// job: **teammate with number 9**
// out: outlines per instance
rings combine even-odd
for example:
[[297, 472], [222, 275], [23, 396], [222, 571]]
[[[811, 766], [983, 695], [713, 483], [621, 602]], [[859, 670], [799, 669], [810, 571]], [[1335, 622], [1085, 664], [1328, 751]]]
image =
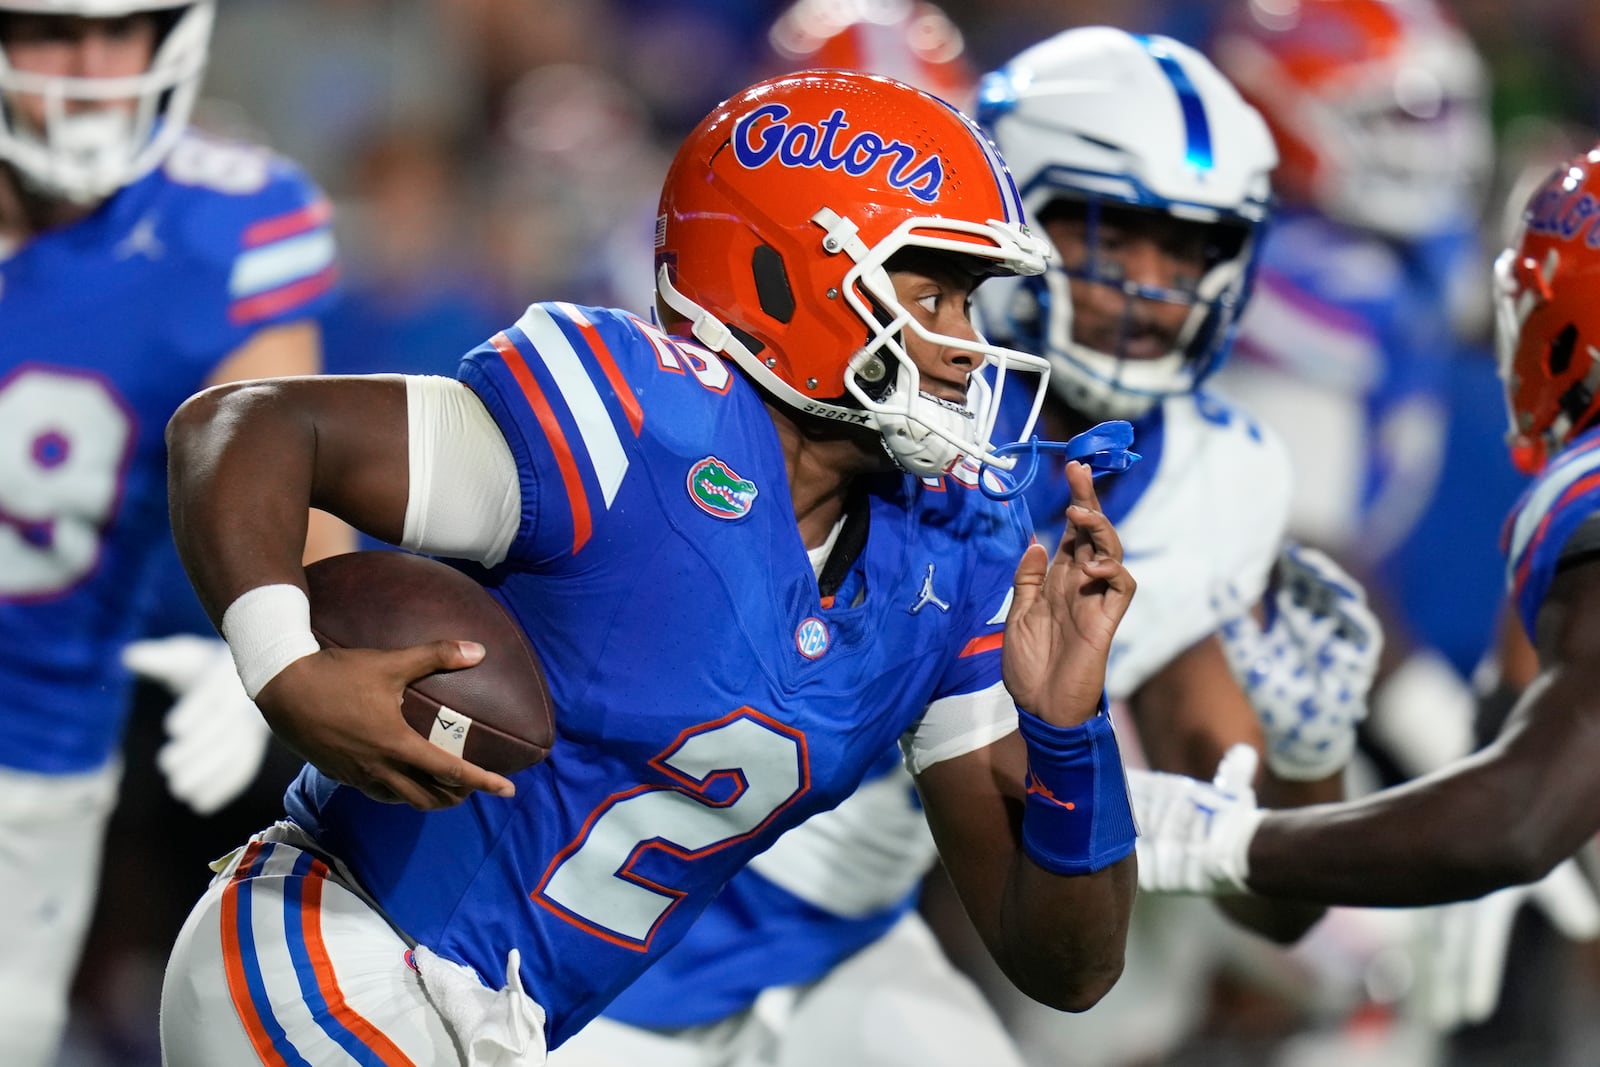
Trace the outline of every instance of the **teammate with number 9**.
[[164, 422], [185, 398], [209, 381], [318, 370], [320, 345], [312, 319], [332, 285], [334, 253], [323, 200], [296, 169], [260, 150], [204, 140], [186, 128], [206, 58], [214, 4], [208, 0], [0, 0], [0, 633], [0, 894], [0, 1062], [21, 1067], [51, 1063], [65, 1019], [68, 987], [93, 906], [102, 835], [117, 790], [119, 742], [131, 686], [119, 652], [140, 630], [138, 606], [166, 528]]
[[[539, 1063], [679, 938], [733, 873], [799, 821], [842, 800], [898, 738], [916, 775], [939, 846], [996, 958], [1022, 988], [1062, 1009], [1093, 1004], [1117, 977], [1131, 900], [1133, 830], [1116, 743], [1102, 712], [1106, 651], [1133, 589], [1084, 464], [1074, 464], [1071, 528], [1048, 565], [1024, 505], [990, 498], [1007, 483], [991, 424], [1000, 395], [1039, 359], [984, 342], [967, 318], [971, 292], [987, 275], [1040, 272], [1048, 249], [1026, 226], [1009, 174], [977, 127], [949, 105], [896, 81], [835, 70], [762, 81], [718, 106], [683, 143], [665, 180], [655, 235], [658, 327], [621, 311], [542, 302], [465, 358], [458, 379], [389, 377], [280, 380], [209, 391], [188, 402], [171, 423], [173, 512], [181, 555], [275, 731], [311, 761], [288, 794], [289, 821], [259, 835], [228, 861], [179, 934], [163, 986], [163, 1050], [172, 1067], [259, 1062]], [[559, 738], [546, 761], [503, 779], [432, 746], [405, 724], [396, 695], [409, 678], [474, 663], [482, 649], [449, 641], [397, 651], [319, 651], [306, 623], [305, 575], [283, 525], [313, 499], [378, 537], [463, 563], [518, 620], [545, 666]]]

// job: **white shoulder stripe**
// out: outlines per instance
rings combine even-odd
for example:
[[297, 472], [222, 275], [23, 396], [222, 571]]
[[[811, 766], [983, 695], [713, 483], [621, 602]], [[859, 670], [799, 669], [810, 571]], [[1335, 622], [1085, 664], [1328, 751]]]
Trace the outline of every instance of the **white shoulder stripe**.
[[229, 283], [229, 297], [237, 299], [272, 290], [318, 273], [332, 264], [336, 256], [335, 240], [330, 229], [321, 228], [246, 251], [235, 260]]
[[1510, 551], [1507, 562], [1508, 566], [1515, 567], [1544, 517], [1561, 495], [1577, 482], [1600, 467], [1600, 448], [1575, 456], [1569, 464], [1552, 469], [1535, 489], [1526, 504], [1518, 514], [1513, 528]]
[[628, 460], [619, 435], [601, 396], [583, 362], [547, 309], [535, 304], [515, 324], [529, 339], [550, 372], [580, 431], [586, 456], [602, 489], [606, 506], [611, 506], [628, 467]]

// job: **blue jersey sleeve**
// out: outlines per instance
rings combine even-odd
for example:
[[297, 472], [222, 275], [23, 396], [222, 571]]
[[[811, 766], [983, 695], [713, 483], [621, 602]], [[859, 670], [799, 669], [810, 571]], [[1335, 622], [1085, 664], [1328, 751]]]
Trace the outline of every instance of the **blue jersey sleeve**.
[[1508, 521], [1503, 538], [1507, 562], [1507, 577], [1511, 595], [1527, 633], [1531, 636], [1536, 633], [1536, 621], [1571, 536], [1588, 520], [1600, 512], [1600, 430], [1592, 430], [1574, 441], [1525, 492]]
[[650, 341], [631, 318], [619, 312], [552, 303], [532, 305], [515, 324], [466, 356], [458, 376], [481, 397], [506, 437], [517, 462], [522, 496], [522, 519], [507, 559], [517, 564], [536, 564], [580, 552], [594, 535], [597, 522], [613, 504], [632, 463], [643, 420], [642, 408], [629, 385], [629, 375], [641, 371], [640, 361], [654, 358]]
[[167, 193], [183, 205], [177, 242], [214, 299], [195, 302], [198, 311], [192, 329], [205, 337], [196, 347], [231, 353], [262, 329], [320, 316], [332, 306], [339, 270], [331, 207], [324, 194], [297, 165], [260, 147], [216, 140], [192, 133], [179, 142], [161, 171]]

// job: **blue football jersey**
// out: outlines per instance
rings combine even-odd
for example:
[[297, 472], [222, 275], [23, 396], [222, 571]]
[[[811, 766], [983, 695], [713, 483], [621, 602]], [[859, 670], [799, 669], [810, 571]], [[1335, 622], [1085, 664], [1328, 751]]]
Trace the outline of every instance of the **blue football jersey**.
[[[746, 1009], [764, 988], [814, 981], [883, 935], [917, 900], [917, 889], [935, 856], [915, 790], [896, 753], [890, 753], [851, 800], [797, 828], [733, 879], [685, 938], [605, 1009], [606, 1017], [643, 1028], [672, 1029], [712, 1022]], [[1249, 598], [1263, 589], [1287, 521], [1290, 472], [1282, 444], [1269, 432], [1217, 398], [1185, 395], [1170, 398], [1136, 422], [1133, 448], [1142, 458], [1128, 470], [1096, 479], [1101, 505], [1118, 528], [1129, 568], [1141, 582], [1134, 606], [1120, 625], [1109, 656], [1107, 690], [1113, 698], [1125, 698], [1167, 662], [1220, 625], [1210, 598], [1216, 582], [1232, 582]], [[1061, 536], [1071, 492], [1062, 462], [1046, 456], [1024, 494], [1041, 542], [1052, 549]], [[1031, 411], [1032, 390], [1014, 386], [1003, 391], [996, 438], [1015, 439]]]
[[1600, 429], [1592, 429], [1574, 439], [1527, 488], [1506, 523], [1502, 540], [1507, 562], [1507, 580], [1511, 596], [1527, 634], [1535, 635], [1537, 619], [1557, 568], [1573, 534], [1600, 510]]
[[1447, 306], [1463, 275], [1482, 270], [1473, 233], [1465, 229], [1407, 245], [1393, 244], [1314, 214], [1287, 212], [1275, 221], [1264, 243], [1253, 296], [1241, 322], [1233, 360], [1217, 375], [1216, 384], [1277, 430], [1291, 445], [1297, 472], [1293, 524], [1297, 536], [1379, 562], [1399, 544], [1417, 521], [1436, 487], [1447, 424], [1448, 364], [1460, 349]]
[[262, 329], [315, 314], [334, 284], [335, 260], [327, 203], [298, 169], [262, 150], [189, 136], [181, 139], [163, 167], [121, 190], [81, 222], [37, 236], [0, 263], [0, 542], [0, 729], [9, 740], [0, 749], [0, 764], [51, 774], [101, 766], [118, 744], [130, 689], [119, 649], [140, 631], [141, 588], [151, 575], [152, 552], [167, 536], [164, 428], [169, 417], [224, 358]]
[[784, 456], [762, 396], [722, 360], [622, 312], [544, 303], [464, 359], [459, 376], [483, 398], [517, 458], [522, 520], [506, 561], [479, 577], [524, 627], [543, 661], [557, 712], [558, 740], [548, 760], [515, 776], [515, 799], [475, 795], [454, 809], [430, 813], [375, 802], [308, 767], [288, 792], [289, 814], [346, 863], [401, 930], [494, 982], [511, 947], [521, 949], [524, 985], [547, 1010], [553, 1045], [572, 1034], [679, 937], [733, 873], [805, 817], [838, 804], [936, 699], [990, 691], [1000, 684], [1000, 643], [1012, 572], [1029, 539], [1026, 507], [993, 502], [955, 477], [931, 484], [898, 474], [869, 479], [867, 543], [834, 595], [823, 600], [791, 506]]

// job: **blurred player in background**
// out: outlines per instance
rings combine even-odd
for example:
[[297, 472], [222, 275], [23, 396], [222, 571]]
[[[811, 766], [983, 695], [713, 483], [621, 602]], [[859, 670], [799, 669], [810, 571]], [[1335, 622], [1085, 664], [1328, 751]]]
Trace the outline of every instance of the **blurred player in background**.
[[[946, 104], [893, 80], [826, 70], [760, 83], [726, 100], [683, 142], [663, 185], [655, 242], [659, 327], [623, 311], [541, 303], [462, 361], [461, 380], [393, 376], [285, 379], [205, 392], [171, 422], [173, 519], [181, 555], [269, 722], [310, 763], [286, 798], [290, 817], [232, 855], [178, 937], [163, 986], [162, 1043], [173, 1067], [259, 1062], [539, 1063], [676, 941], [732, 874], [791, 826], [847, 797], [882, 753], [903, 737], [941, 852], [989, 946], [1014, 982], [1063, 1009], [1081, 1009], [1101, 997], [1120, 971], [1132, 886], [1133, 829], [1102, 688], [1106, 652], [1133, 589], [1083, 463], [1073, 466], [1072, 529], [1048, 569], [1022, 505], [989, 499], [1007, 483], [976, 464], [1004, 461], [989, 438], [1006, 377], [1043, 361], [986, 343], [968, 321], [972, 291], [987, 274], [1043, 271], [1047, 245], [1026, 229], [1011, 177], [974, 124]], [[312, 498], [384, 540], [462, 560], [523, 626], [545, 664], [560, 736], [548, 760], [505, 780], [429, 744], [397, 714], [406, 680], [472, 664], [474, 649], [452, 641], [392, 652], [316, 650], [292, 526]]]
[[[1157, 892], [1251, 893], [1362, 906], [1412, 906], [1462, 901], [1498, 890], [1518, 900], [1600, 832], [1600, 782], [1592, 772], [1600, 694], [1600, 576], [1595, 565], [1600, 527], [1600, 368], [1596, 295], [1600, 290], [1600, 152], [1600, 145], [1560, 166], [1532, 195], [1524, 210], [1520, 232], [1495, 263], [1496, 331], [1515, 460], [1534, 478], [1503, 529], [1507, 584], [1519, 617], [1537, 652], [1538, 671], [1490, 744], [1470, 757], [1420, 779], [1350, 802], [1291, 813], [1267, 813], [1255, 808], [1244, 764], [1233, 764], [1208, 784], [1168, 775], [1143, 775], [1133, 784], [1141, 823], [1140, 874], [1142, 887]], [[1498, 907], [1499, 892], [1461, 908]]]
[[[1282, 5], [1255, 0], [1234, 0], [1227, 7], [1209, 49], [1218, 66], [1265, 116], [1282, 156], [1273, 180], [1279, 210], [1263, 250], [1256, 297], [1240, 328], [1237, 359], [1218, 379], [1218, 386], [1274, 427], [1289, 444], [1297, 475], [1290, 532], [1329, 551], [1366, 580], [1390, 637], [1367, 731], [1401, 776], [1424, 773], [1470, 750], [1474, 701], [1465, 679], [1492, 642], [1498, 595], [1464, 580], [1429, 583], [1427, 603], [1407, 577], [1398, 554], [1435, 496], [1449, 434], [1452, 365], [1475, 358], [1465, 343], [1489, 323], [1479, 216], [1492, 160], [1484, 68], [1471, 42], [1435, 0], [1304, 0]], [[1429, 565], [1490, 550], [1495, 513], [1464, 514], [1426, 547]], [[1478, 619], [1473, 638], [1433, 637], [1438, 628], [1461, 630], [1469, 613]], [[1480, 494], [1489, 471], [1475, 471]]]
[[[1492, 660], [1502, 592], [1493, 581], [1497, 525], [1524, 484], [1499, 449], [1500, 403], [1486, 338], [1491, 304], [1479, 226], [1492, 165], [1486, 72], [1478, 51], [1445, 7], [1432, 0], [1305, 0], [1285, 5], [1239, 0], [1228, 5], [1211, 45], [1215, 60], [1266, 116], [1284, 159], [1274, 176], [1280, 215], [1265, 245], [1258, 294], [1240, 330], [1239, 356], [1219, 384], [1283, 433], [1296, 459], [1297, 487], [1291, 531], [1335, 555], [1368, 584], [1389, 637], [1363, 745], [1380, 784], [1428, 773], [1475, 748], [1478, 702], [1467, 679]], [[1448, 926], [1479, 944], [1438, 945], [1432, 917], [1340, 913], [1307, 958], [1349, 971], [1353, 944], [1374, 963], [1416, 934], [1419, 974], [1434, 971], [1447, 959], [1498, 959], [1511, 928]], [[1436, 1010], [1461, 994], [1466, 975], [1437, 974], [1410, 987], [1414, 998], [1394, 1039], [1427, 1043], [1433, 1029], [1460, 1024], [1459, 1009]]]
[[[122, 647], [140, 632], [140, 610], [154, 549], [166, 536], [164, 423], [181, 401], [209, 381], [318, 370], [318, 333], [311, 317], [334, 282], [334, 257], [325, 201], [295, 168], [261, 150], [207, 140], [185, 129], [205, 64], [214, 4], [138, 0], [6, 0], [0, 4], [0, 338], [0, 441], [9, 452], [0, 469], [0, 676], [5, 694], [0, 713], [8, 743], [0, 749], [0, 1003], [0, 1062], [19, 1067], [51, 1063], [66, 1015], [66, 996], [93, 903], [104, 827], [118, 790], [119, 744], [130, 691]], [[186, 758], [215, 771], [211, 752], [189, 750]], [[195, 767], [172, 767], [176, 783]]]
[[[1129, 701], [1142, 745], [1157, 765], [1208, 771], [1233, 741], [1266, 742], [1271, 768], [1263, 787], [1285, 804], [1335, 798], [1378, 647], [1377, 629], [1344, 576], [1313, 554], [1290, 558], [1267, 636], [1243, 615], [1267, 586], [1288, 510], [1288, 463], [1277, 440], [1231, 408], [1196, 395], [1200, 383], [1221, 361], [1246, 298], [1274, 153], [1264, 126], [1201, 55], [1177, 42], [1100, 28], [1065, 32], [1024, 53], [985, 83], [981, 114], [1017, 178], [1031, 226], [1051, 236], [1058, 257], [1041, 277], [989, 280], [977, 293], [988, 333], [1051, 361], [1041, 436], [1063, 440], [1106, 418], [1132, 418], [1144, 461], [1099, 483], [1123, 537], [1138, 547], [1141, 592], [1112, 649], [1108, 692]], [[899, 751], [890, 751], [853, 797], [788, 834], [736, 877], [678, 946], [618, 998], [607, 1013], [551, 1057], [561, 1067], [619, 1067], [638, 1062], [703, 1067], [725, 1064], [1017, 1064], [1020, 1056], [980, 994], [948, 962], [916, 910], [917, 888], [935, 860], [933, 842]], [[956, 29], [929, 5], [800, 3], [777, 22], [773, 39], [807, 41], [783, 54], [910, 71], [935, 39], [946, 62], [958, 57]], [[1108, 1062], [1112, 1047], [1148, 1047], [1156, 1028], [1148, 975], [1128, 993], [1121, 982], [1090, 1015], [1124, 1016], [1114, 1003], [1144, 1000], [1137, 1037], [1094, 1030], [1109, 1047], [1091, 1048], [1084, 1020], [1041, 1009], [1038, 1017], [1004, 997], [1031, 1057], [1041, 1062]], [[1054, 543], [1070, 492], [1063, 463], [1051, 458], [1027, 496], [1043, 543]], [[1365, 649], [1357, 653], [1317, 619], [1306, 589], [1347, 588], [1350, 618], [1365, 620]], [[1241, 917], [1291, 941], [1320, 913], [1291, 906]], [[1018, 432], [1029, 422], [1032, 392], [1007, 393], [1001, 423]], [[1218, 636], [1224, 632], [1269, 724], [1266, 738]], [[930, 65], [918, 76], [962, 99], [973, 95]], [[1152, 966], [1175, 970], [1165, 937], [1142, 948]]]

